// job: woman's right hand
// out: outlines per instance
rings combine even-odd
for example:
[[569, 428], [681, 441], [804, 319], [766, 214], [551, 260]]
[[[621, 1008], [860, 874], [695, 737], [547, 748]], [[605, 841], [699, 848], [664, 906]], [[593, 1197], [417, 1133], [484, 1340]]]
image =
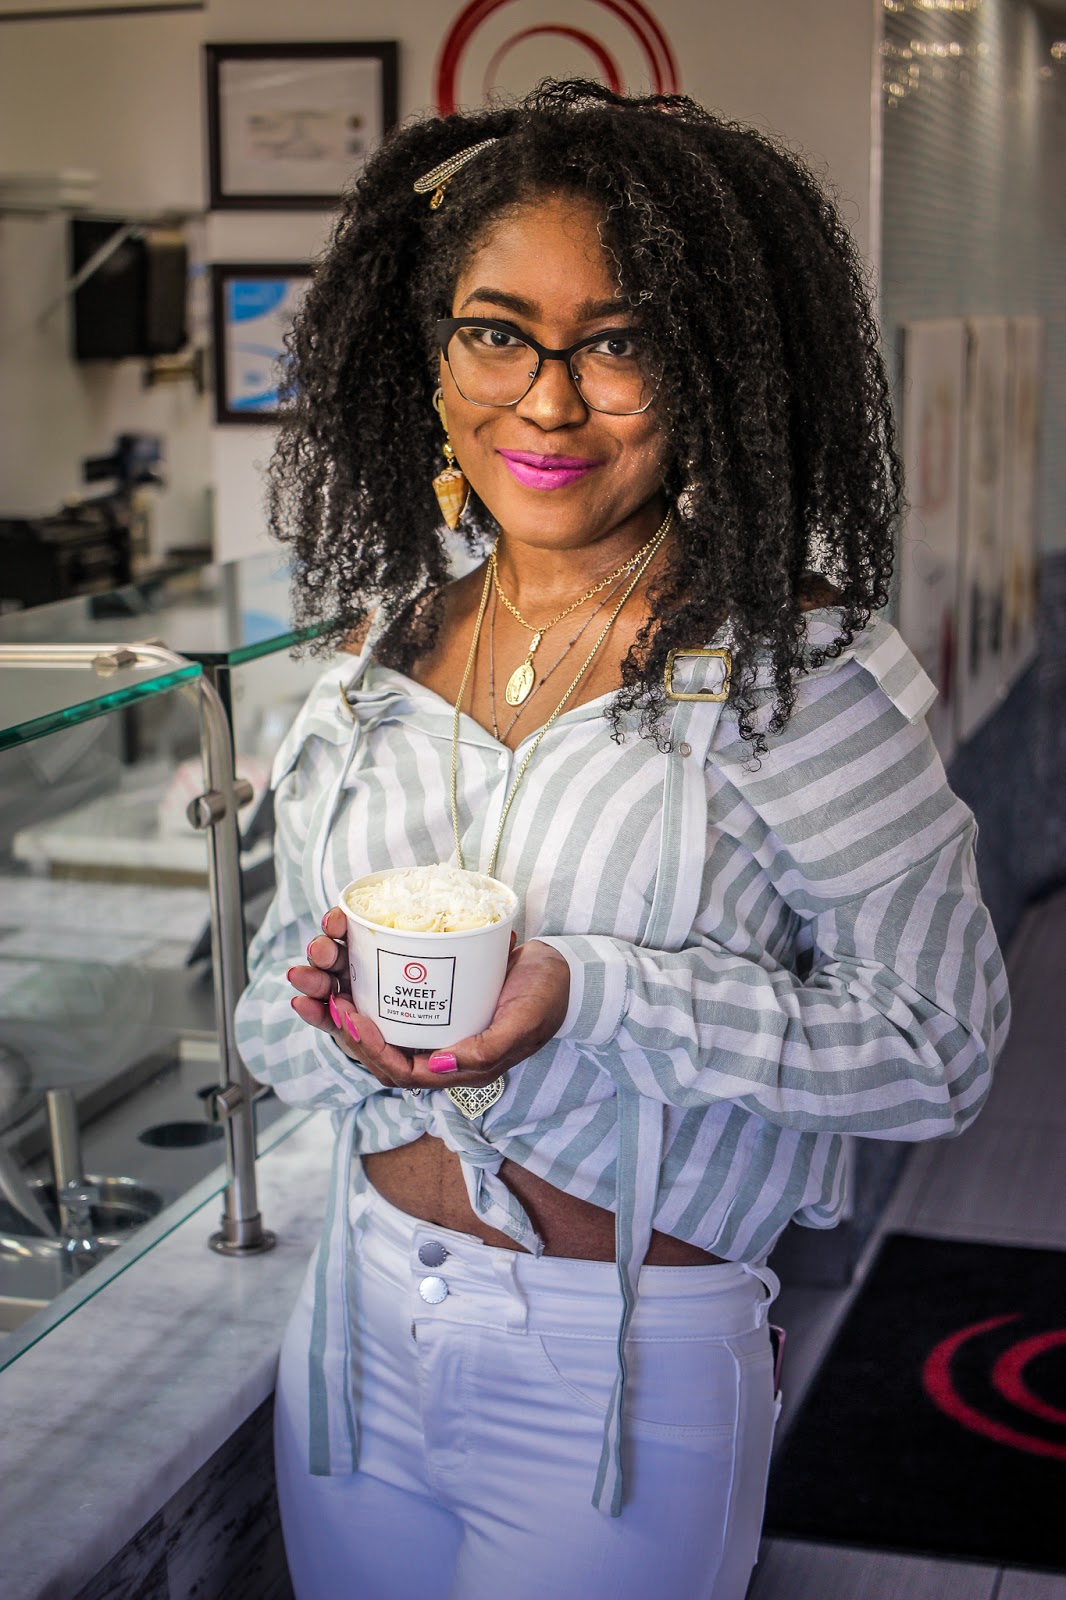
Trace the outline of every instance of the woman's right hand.
[[286, 974], [287, 980], [298, 991], [289, 1004], [301, 1020], [329, 1034], [348, 1057], [362, 1065], [386, 1086], [409, 1087], [412, 1071], [412, 1057], [383, 1040], [375, 1024], [361, 1017], [358, 1044], [345, 1029], [343, 1018], [354, 1015], [346, 947], [347, 920], [342, 908], [332, 907], [322, 919], [322, 933], [312, 938], [307, 947], [307, 965], [292, 966]]

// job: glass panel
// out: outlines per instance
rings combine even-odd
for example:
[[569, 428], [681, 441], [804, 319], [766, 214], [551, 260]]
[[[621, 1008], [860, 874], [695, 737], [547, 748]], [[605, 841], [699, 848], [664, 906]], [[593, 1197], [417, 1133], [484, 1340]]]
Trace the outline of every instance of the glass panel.
[[[274, 756], [316, 678], [328, 669], [329, 659], [303, 657], [297, 660], [277, 652], [245, 663], [227, 675], [233, 729], [237, 775], [252, 784], [253, 801], [240, 812], [243, 844], [242, 857], [242, 897], [248, 938], [258, 929], [273, 897], [275, 882], [273, 858], [273, 808], [267, 797]], [[340, 679], [346, 668], [338, 664], [337, 674]], [[351, 658], [341, 658], [350, 671]]]
[[290, 623], [289, 568], [281, 555], [268, 554], [148, 578], [103, 594], [91, 595], [0, 616], [0, 643], [54, 642], [79, 643], [130, 643], [151, 637], [163, 640], [170, 649], [206, 664], [233, 665], [288, 648], [316, 630], [295, 630]]
[[177, 684], [191, 681], [201, 674], [199, 665], [191, 663], [178, 667], [161, 667], [158, 663], [138, 662], [103, 674], [90, 664], [55, 665], [5, 662], [0, 658], [0, 750], [62, 730], [173, 688]]
[[[215, 1206], [226, 1184], [225, 1168], [220, 1165], [116, 1248], [87, 1275], [72, 1278], [68, 1273], [55, 1297], [38, 1303], [10, 1333], [0, 1332], [0, 1370], [7, 1366], [90, 1299], [196, 1212], [202, 1211], [204, 1246], [219, 1222]], [[315, 1113], [302, 1108], [284, 1108], [275, 1100], [257, 1139], [257, 1153], [260, 1157], [284, 1142]], [[0, 1297], [0, 1317], [5, 1313], [5, 1301]]]
[[[303, 656], [296, 659], [285, 653], [276, 653], [246, 661], [229, 675], [229, 691], [238, 773], [251, 778], [250, 765], [255, 765], [267, 775], [277, 749], [314, 683], [329, 667], [331, 658]], [[336, 670], [338, 680], [350, 673], [354, 658], [342, 656]]]
[[[145, 692], [120, 692], [110, 712], [0, 750], [0, 1329], [15, 1328], [66, 1288], [78, 1285], [126, 1242], [140, 1249], [139, 1229], [165, 1214], [168, 1227], [196, 1203], [197, 1187], [222, 1188], [223, 1131], [208, 1121], [204, 1103], [219, 1074], [210, 954], [206, 838], [187, 825], [184, 806], [202, 788], [197, 707], [181, 689]], [[259, 1104], [261, 1126], [278, 1118], [282, 1104], [272, 1097]], [[32, 679], [29, 668], [4, 672], [4, 679]], [[72, 683], [83, 675], [73, 669], [60, 675]]]

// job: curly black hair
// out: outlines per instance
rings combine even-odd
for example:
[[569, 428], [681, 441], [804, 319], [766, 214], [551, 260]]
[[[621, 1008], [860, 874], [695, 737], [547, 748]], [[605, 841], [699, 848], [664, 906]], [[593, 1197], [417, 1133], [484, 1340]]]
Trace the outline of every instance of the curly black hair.
[[[416, 602], [449, 579], [448, 546], [430, 481], [441, 465], [441, 432], [430, 401], [438, 381], [437, 319], [450, 314], [454, 283], [490, 224], [533, 197], [570, 191], [599, 207], [618, 283], [663, 358], [662, 403], [668, 441], [665, 493], [677, 509], [674, 559], [650, 595], [651, 614], [622, 667], [622, 686], [609, 711], [617, 738], [623, 713], [639, 708], [641, 732], [666, 748], [662, 669], [669, 649], [704, 644], [726, 623], [733, 657], [732, 699], [742, 737], [759, 754], [792, 713], [797, 675], [844, 649], [887, 599], [902, 487], [887, 385], [863, 266], [831, 200], [800, 159], [752, 128], [720, 119], [684, 96], [623, 97], [594, 82], [546, 80], [520, 102], [412, 122], [385, 139], [347, 195], [289, 341], [292, 405], [269, 472], [268, 513], [273, 533], [292, 547], [297, 622], [324, 628], [317, 649], [337, 644], [380, 606], [384, 658], [404, 671], [433, 644], [443, 606]], [[802, 616], [812, 570], [839, 609], [839, 632], [829, 647], [809, 648]], [[437, 210], [412, 182], [452, 155], [486, 138], [497, 140], [452, 179]], [[498, 530], [488, 510], [473, 497], [461, 527], [472, 552], [482, 553]], [[774, 688], [768, 716], [754, 682], [760, 656], [769, 663]]]

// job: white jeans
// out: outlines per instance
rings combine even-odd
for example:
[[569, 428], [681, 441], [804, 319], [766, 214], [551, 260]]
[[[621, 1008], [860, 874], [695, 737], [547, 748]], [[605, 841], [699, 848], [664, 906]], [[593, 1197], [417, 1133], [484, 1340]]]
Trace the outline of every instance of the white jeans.
[[312, 1477], [307, 1470], [311, 1272], [285, 1334], [278, 1375], [275, 1432], [277, 1480], [286, 1550], [298, 1600], [741, 1600], [756, 1558], [776, 1413], [767, 1316], [771, 1290], [741, 1264], [643, 1269], [627, 1351], [628, 1399], [624, 1444], [625, 1504], [613, 1520], [591, 1505], [606, 1410], [615, 1373], [620, 1294], [614, 1264], [531, 1256], [425, 1223], [396, 1210], [371, 1189], [353, 1272], [353, 1332], [360, 1371], [360, 1471], [339, 1478]]

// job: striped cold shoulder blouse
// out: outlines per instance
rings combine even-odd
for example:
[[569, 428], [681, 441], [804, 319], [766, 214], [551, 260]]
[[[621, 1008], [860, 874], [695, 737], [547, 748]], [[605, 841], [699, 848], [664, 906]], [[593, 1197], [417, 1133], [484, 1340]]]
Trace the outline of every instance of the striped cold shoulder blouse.
[[[565, 1191], [616, 1213], [621, 1349], [652, 1227], [730, 1259], [761, 1263], [787, 1223], [830, 1228], [845, 1204], [844, 1134], [912, 1141], [960, 1132], [979, 1111], [1008, 1025], [1009, 1001], [1000, 951], [975, 879], [973, 816], [949, 788], [923, 719], [935, 691], [894, 628], [875, 619], [843, 654], [800, 678], [794, 715], [756, 763], [729, 707], [703, 700], [673, 705], [669, 755], [637, 736], [635, 715], [621, 745], [612, 740], [603, 697], [563, 713], [542, 741], [508, 815], [496, 872], [520, 898], [519, 939], [541, 938], [565, 955], [572, 976], [569, 1010], [558, 1036], [507, 1075], [505, 1093], [478, 1123], [466, 1120], [445, 1094], [389, 1090], [291, 1011], [286, 976], [347, 881], [377, 869], [455, 860], [449, 793], [453, 710], [439, 695], [364, 655], [322, 675], [275, 760], [278, 892], [250, 951], [251, 980], [237, 1010], [238, 1045], [249, 1070], [286, 1100], [333, 1110], [338, 1128], [331, 1197], [318, 1264], [312, 1367], [312, 1472], [351, 1472], [358, 1458], [347, 1306], [350, 1183], [362, 1182], [357, 1154], [397, 1147], [429, 1132], [459, 1155], [473, 1211], [534, 1253], [541, 1247], [530, 1220], [497, 1173], [505, 1156]], [[466, 717], [461, 718], [458, 805], [466, 865], [486, 870], [503, 803], [527, 744], [511, 751]], [[621, 1357], [594, 1500], [617, 1513], [624, 1362]], [[721, 660], [697, 655], [678, 662], [688, 690], [718, 688]], [[828, 643], [836, 634], [835, 612], [808, 613], [809, 643]]]

